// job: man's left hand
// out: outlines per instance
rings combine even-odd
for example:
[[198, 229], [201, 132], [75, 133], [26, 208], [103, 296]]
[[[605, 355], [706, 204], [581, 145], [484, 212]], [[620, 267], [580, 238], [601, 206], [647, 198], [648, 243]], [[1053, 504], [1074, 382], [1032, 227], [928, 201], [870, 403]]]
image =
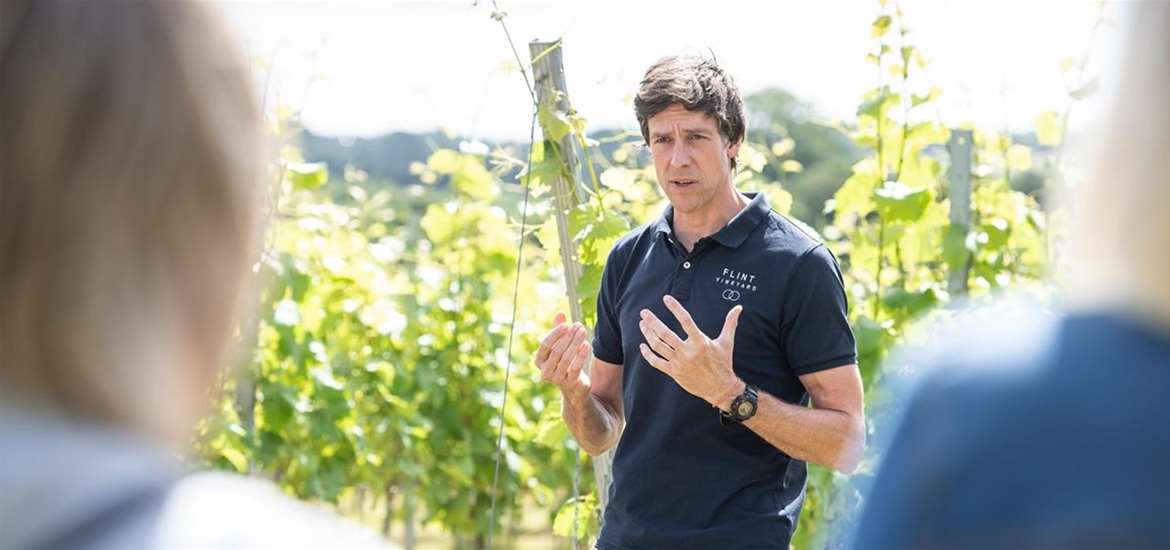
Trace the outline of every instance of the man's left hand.
[[717, 407], [725, 409], [735, 395], [742, 391], [744, 384], [734, 373], [732, 365], [735, 332], [743, 306], [736, 306], [728, 313], [721, 333], [714, 339], [709, 338], [700, 330], [684, 307], [670, 295], [663, 298], [665, 304], [678, 320], [688, 337], [685, 341], [646, 308], [641, 311], [640, 328], [647, 342], [639, 345], [641, 353], [650, 364], [675, 380], [684, 390], [703, 399]]

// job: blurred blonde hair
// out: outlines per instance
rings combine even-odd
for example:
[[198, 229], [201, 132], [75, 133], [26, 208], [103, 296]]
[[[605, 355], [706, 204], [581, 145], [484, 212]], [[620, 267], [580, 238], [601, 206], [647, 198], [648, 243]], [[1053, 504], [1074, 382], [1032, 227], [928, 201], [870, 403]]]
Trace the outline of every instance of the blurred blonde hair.
[[1170, 328], [1170, 216], [1166, 211], [1170, 206], [1170, 100], [1170, 3], [1142, 2], [1133, 6], [1124, 56], [1116, 61], [1123, 64], [1106, 131], [1101, 138], [1100, 155], [1094, 175], [1077, 198], [1077, 221], [1072, 242], [1069, 279], [1075, 301], [1082, 306], [1123, 308], [1138, 315], [1159, 321]]
[[3, 0], [0, 4], [0, 302], [0, 387], [5, 393], [58, 408], [69, 415], [117, 423], [173, 442], [185, 440], [225, 357], [260, 233], [263, 199], [261, 118], [244, 57], [203, 3], [154, 1]]

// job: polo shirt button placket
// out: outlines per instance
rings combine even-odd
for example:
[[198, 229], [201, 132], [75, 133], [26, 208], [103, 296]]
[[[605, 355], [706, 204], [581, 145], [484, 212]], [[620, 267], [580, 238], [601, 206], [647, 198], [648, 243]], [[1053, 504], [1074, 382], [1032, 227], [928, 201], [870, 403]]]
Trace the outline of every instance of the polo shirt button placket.
[[681, 302], [685, 302], [689, 297], [694, 275], [694, 263], [690, 260], [685, 260], [679, 265], [680, 270], [675, 278], [671, 291], [671, 295]]

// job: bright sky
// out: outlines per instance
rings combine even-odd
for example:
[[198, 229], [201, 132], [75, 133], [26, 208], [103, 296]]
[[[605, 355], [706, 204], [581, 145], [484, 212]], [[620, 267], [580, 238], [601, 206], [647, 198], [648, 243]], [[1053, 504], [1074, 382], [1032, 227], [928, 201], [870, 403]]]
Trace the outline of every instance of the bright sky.
[[[314, 132], [332, 135], [367, 136], [394, 131], [426, 132], [440, 127], [481, 139], [527, 140], [531, 103], [514, 62], [500, 25], [491, 19], [492, 0], [280, 2], [268, 1], [218, 2], [246, 40], [252, 57], [270, 60], [274, 69], [269, 95], [302, 110], [304, 124]], [[593, 128], [635, 128], [631, 97], [646, 67], [663, 54], [713, 52], [746, 94], [769, 86], [781, 86], [808, 100], [823, 117], [852, 120], [861, 94], [875, 84], [875, 69], [863, 60], [870, 46], [870, 24], [879, 11], [877, 0], [744, 1], [740, 2], [598, 0], [578, 1], [497, 0], [524, 60], [529, 40], [564, 38], [564, 58], [570, 97]], [[929, 81], [944, 90], [939, 111], [947, 125], [970, 121], [992, 128], [1029, 129], [1038, 111], [1063, 109], [1066, 99], [1061, 61], [1083, 57], [1098, 8], [1097, 0], [901, 0], [913, 41], [930, 59]], [[1107, 25], [1093, 50], [1109, 52], [1118, 34], [1116, 25]]]

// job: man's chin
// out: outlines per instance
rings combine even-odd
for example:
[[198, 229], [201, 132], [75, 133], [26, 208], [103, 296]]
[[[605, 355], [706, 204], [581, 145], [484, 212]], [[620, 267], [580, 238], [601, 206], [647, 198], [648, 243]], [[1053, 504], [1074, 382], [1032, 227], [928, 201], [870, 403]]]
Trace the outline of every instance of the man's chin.
[[667, 197], [675, 213], [689, 214], [698, 210], [703, 206], [704, 202], [694, 197]]
[[674, 212], [678, 213], [689, 214], [699, 210], [707, 204], [712, 198], [710, 194], [705, 195], [700, 188], [679, 190], [660, 187], [666, 197], [671, 205]]

